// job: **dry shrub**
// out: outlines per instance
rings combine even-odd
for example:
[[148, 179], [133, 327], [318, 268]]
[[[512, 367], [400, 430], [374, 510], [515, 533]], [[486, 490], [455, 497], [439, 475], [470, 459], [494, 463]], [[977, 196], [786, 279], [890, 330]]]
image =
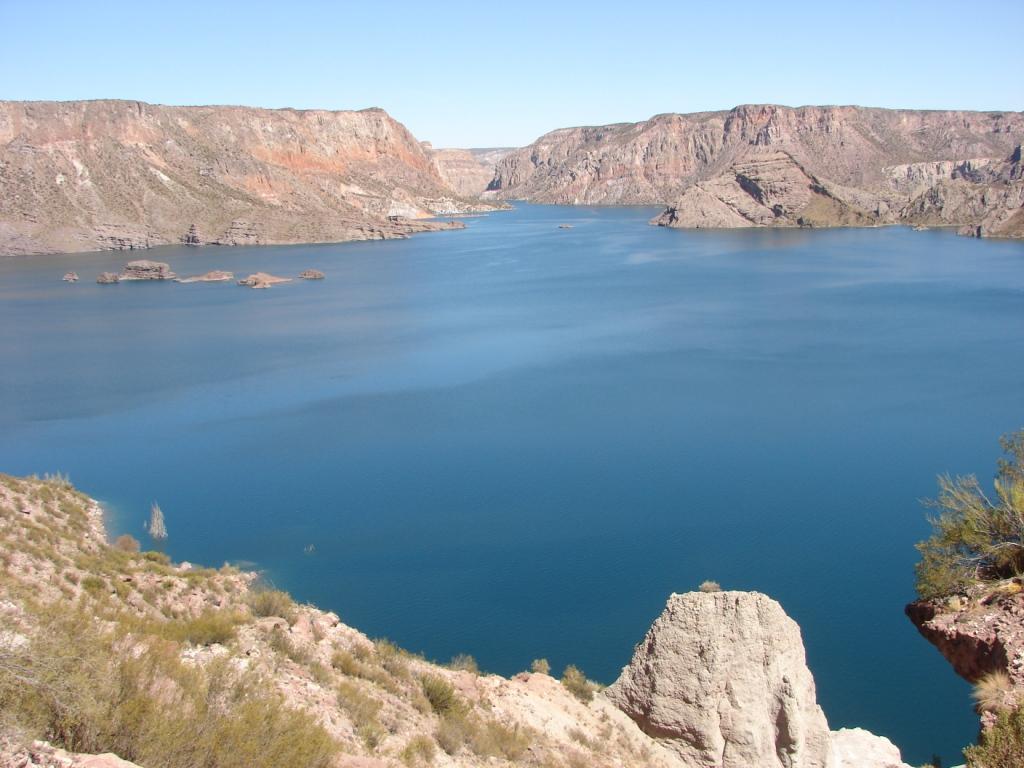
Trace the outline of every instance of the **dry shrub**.
[[699, 592], [707, 593], [721, 592], [721, 587], [718, 582], [710, 580], [706, 580], [699, 585]]
[[139, 553], [140, 549], [140, 545], [139, 541], [130, 535], [124, 533], [115, 540], [114, 545], [116, 548], [122, 551], [133, 554]]
[[588, 680], [581, 670], [574, 665], [570, 665], [565, 668], [561, 681], [562, 685], [581, 701], [585, 703], [589, 703], [593, 700], [594, 694], [598, 686], [594, 683]]
[[1013, 684], [1007, 673], [999, 669], [983, 676], [975, 685], [971, 695], [979, 712], [998, 712], [1011, 709], [1013, 701]]
[[23, 651], [0, 655], [0, 709], [33, 738], [45, 738], [69, 750], [95, 753], [110, 752], [150, 768], [269, 768], [287, 764], [328, 768], [338, 751], [337, 745], [309, 713], [288, 708], [270, 686], [254, 676], [237, 674], [227, 663], [214, 662], [205, 668], [183, 665], [178, 643], [152, 636], [141, 639], [118, 632], [100, 630], [90, 616], [62, 608], [44, 615], [40, 631]]
[[297, 611], [294, 601], [288, 593], [279, 590], [269, 589], [259, 589], [250, 593], [248, 603], [254, 616], [259, 617], [279, 617], [284, 619], [291, 625], [295, 623], [297, 616]]
[[433, 763], [436, 753], [436, 749], [435, 742], [427, 736], [420, 734], [410, 740], [400, 753], [400, 757], [405, 764], [409, 766], [414, 766]]

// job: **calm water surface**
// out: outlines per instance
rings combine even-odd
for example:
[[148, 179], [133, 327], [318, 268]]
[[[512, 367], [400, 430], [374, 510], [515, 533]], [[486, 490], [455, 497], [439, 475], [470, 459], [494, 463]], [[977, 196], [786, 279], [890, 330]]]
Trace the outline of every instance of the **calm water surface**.
[[[670, 592], [693, 589], [704, 579], [771, 594], [801, 624], [821, 702], [833, 727], [855, 724], [892, 737], [917, 764], [940, 752], [949, 765], [977, 730], [965, 686], [901, 613], [912, 592], [913, 543], [928, 533], [919, 499], [933, 494], [937, 472], [993, 474], [999, 434], [1024, 425], [1024, 244], [975, 241], [940, 232], [884, 230], [685, 232], [648, 227], [649, 210], [523, 207], [468, 222], [469, 229], [399, 241], [296, 247], [161, 249], [146, 254], [187, 275], [215, 268], [293, 274], [312, 266], [328, 278], [255, 291], [224, 284], [93, 284], [96, 273], [121, 266], [128, 254], [107, 253], [0, 259], [0, 470], [16, 474], [59, 470], [110, 506], [114, 529], [141, 537], [150, 501], [157, 499], [167, 515], [172, 556], [197, 562], [250, 561], [299, 598], [337, 611], [347, 623], [442, 660], [465, 650], [485, 668], [509, 675], [546, 656], [556, 669], [573, 662], [604, 683], [614, 679]], [[77, 286], [60, 282], [67, 268], [83, 275]]]

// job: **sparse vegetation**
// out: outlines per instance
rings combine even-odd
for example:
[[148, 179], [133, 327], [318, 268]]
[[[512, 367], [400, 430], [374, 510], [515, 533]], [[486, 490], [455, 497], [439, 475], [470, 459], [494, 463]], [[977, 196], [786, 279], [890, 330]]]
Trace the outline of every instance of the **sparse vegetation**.
[[380, 701], [362, 691], [358, 685], [347, 681], [342, 681], [337, 687], [337, 700], [340, 707], [347, 712], [353, 723], [357, 735], [371, 751], [376, 749], [387, 733], [378, 720], [378, 715], [382, 705]]
[[421, 687], [424, 695], [430, 704], [433, 711], [438, 715], [445, 716], [461, 709], [465, 706], [458, 697], [452, 685], [445, 679], [438, 675], [427, 674], [421, 678]]
[[479, 667], [474, 657], [468, 654], [458, 654], [452, 658], [448, 665], [449, 669], [470, 672], [476, 675], [480, 673]]
[[212, 663], [203, 668], [182, 665], [176, 643], [155, 637], [141, 639], [98, 629], [91, 615], [60, 609], [45, 614], [43, 625], [25, 650], [0, 654], [0, 708], [25, 732], [78, 752], [112, 752], [150, 768], [257, 768], [284, 765], [329, 766], [339, 748], [311, 715], [287, 707], [254, 676], [235, 674], [228, 664]]
[[140, 543], [133, 537], [127, 534], [123, 534], [115, 540], [114, 546], [120, 550], [125, 552], [134, 554], [140, 552]]
[[539, 674], [549, 675], [551, 667], [547, 659], [545, 658], [540, 658], [532, 661], [531, 666], [531, 672]]
[[1024, 574], [1024, 429], [1001, 439], [1000, 443], [1006, 457], [999, 461], [994, 486], [994, 496], [990, 498], [974, 476], [957, 477], [943, 476], [939, 478], [939, 497], [927, 503], [939, 513], [930, 520], [934, 530], [930, 537], [917, 545], [922, 557], [916, 567], [917, 591], [922, 598], [936, 598], [963, 592], [973, 585], [985, 581], [995, 581]]
[[255, 617], [277, 617], [285, 619], [290, 625], [294, 624], [297, 615], [295, 603], [288, 593], [273, 589], [256, 589], [250, 593], [248, 603]]
[[403, 762], [409, 766], [428, 765], [432, 763], [436, 754], [436, 748], [434, 740], [422, 734], [412, 737], [403, 749], [400, 756]]
[[1008, 674], [1001, 670], [996, 670], [984, 676], [976, 683], [972, 692], [972, 696], [979, 712], [999, 712], [1011, 709], [1013, 690], [1013, 684]]
[[564, 671], [561, 680], [562, 685], [581, 701], [585, 703], [591, 702], [598, 687], [595, 683], [589, 681], [580, 669], [573, 665], [568, 665]]
[[1024, 708], [1019, 708], [1011, 712], [1005, 711], [1000, 713], [994, 725], [982, 733], [979, 744], [965, 749], [964, 754], [969, 768], [1018, 768], [1024, 764]]
[[721, 586], [717, 581], [706, 580], [700, 584], [699, 591], [707, 593], [721, 592]]

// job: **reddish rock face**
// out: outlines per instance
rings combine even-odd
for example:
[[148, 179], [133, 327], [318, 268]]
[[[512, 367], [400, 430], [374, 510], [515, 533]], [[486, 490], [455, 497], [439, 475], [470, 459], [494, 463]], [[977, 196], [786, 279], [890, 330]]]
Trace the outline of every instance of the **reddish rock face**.
[[925, 638], [935, 645], [960, 676], [973, 684], [986, 674], [996, 671], [1005, 671], [1017, 685], [1024, 686], [1024, 593], [1008, 594], [997, 594], [991, 597], [968, 599], [952, 606], [942, 601], [919, 601], [906, 606], [906, 614]]
[[[396, 237], [449, 225], [413, 220], [435, 212], [473, 208], [444, 181], [431, 157], [405, 127], [378, 108], [360, 111], [272, 110], [238, 107], [175, 107], [109, 100], [80, 102], [0, 102], [0, 190], [0, 253], [142, 248], [175, 242], [235, 244], [331, 241]], [[387, 215], [397, 210], [410, 220], [390, 221]]]

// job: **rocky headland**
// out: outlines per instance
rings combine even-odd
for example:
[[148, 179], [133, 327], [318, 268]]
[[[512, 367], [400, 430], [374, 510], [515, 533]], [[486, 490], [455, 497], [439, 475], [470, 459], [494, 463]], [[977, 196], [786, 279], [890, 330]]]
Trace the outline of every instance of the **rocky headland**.
[[[6, 766], [70, 766], [187, 765], [188, 756], [168, 755], [170, 749], [202, 749], [207, 737], [253, 753], [250, 764], [348, 767], [530, 765], [540, 768], [702, 768], [706, 766], [771, 768], [906, 768], [889, 741], [858, 729], [830, 730], [816, 698], [798, 627], [774, 600], [758, 593], [722, 592], [673, 595], [617, 681], [605, 691], [572, 668], [558, 681], [541, 662], [511, 678], [481, 673], [465, 657], [442, 666], [363, 635], [335, 614], [292, 602], [285, 594], [260, 587], [256, 575], [227, 567], [217, 570], [172, 563], [160, 553], [143, 553], [128, 536], [108, 544], [100, 506], [59, 478], [0, 478], [0, 699], [5, 703], [0, 760]], [[227, 695], [206, 715], [196, 716], [199, 708], [213, 683]], [[258, 731], [233, 730], [231, 724], [251, 710], [261, 713]], [[75, 717], [81, 732], [61, 730], [66, 717]], [[58, 687], [60, 669], [79, 671]], [[71, 661], [63, 656], [68, 642], [79, 650]], [[204, 765], [220, 765], [203, 751]]]
[[431, 156], [405, 127], [378, 108], [359, 111], [275, 110], [231, 106], [173, 107], [130, 101], [101, 100], [68, 102], [0, 102], [0, 254], [147, 248], [169, 243], [234, 245], [318, 242], [404, 237], [413, 233], [460, 227], [459, 223], [430, 220], [436, 214], [491, 210], [493, 206], [463, 197], [446, 182]]
[[1021, 145], [1024, 140], [1024, 113], [890, 110], [855, 107], [787, 107], [772, 105], [745, 105], [726, 112], [660, 115], [643, 122], [556, 130], [500, 160], [488, 189], [498, 197], [543, 203], [611, 205], [630, 204], [666, 205], [665, 211], [652, 222], [663, 226], [687, 228], [870, 226], [900, 223], [923, 226], [956, 227], [973, 236], [1024, 237], [1024, 174], [1021, 163]]

